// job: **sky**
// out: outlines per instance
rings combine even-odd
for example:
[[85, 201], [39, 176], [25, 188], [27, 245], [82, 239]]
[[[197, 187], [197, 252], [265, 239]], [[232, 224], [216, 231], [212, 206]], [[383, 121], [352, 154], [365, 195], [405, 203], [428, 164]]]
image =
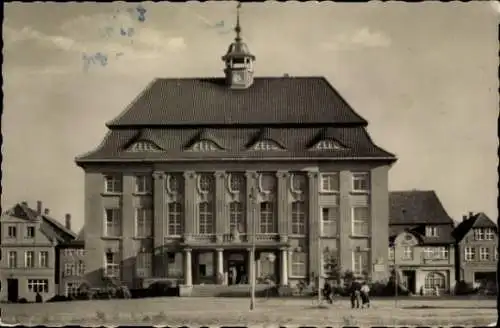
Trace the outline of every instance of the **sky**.
[[[244, 3], [241, 9], [242, 37], [256, 57], [255, 76], [325, 76], [355, 110], [369, 122], [368, 131], [377, 145], [397, 155], [399, 161], [390, 169], [389, 186], [391, 190], [435, 190], [450, 216], [458, 221], [467, 211], [484, 212], [495, 221], [497, 217], [497, 121], [499, 113], [498, 84], [498, 28], [500, 8], [497, 2], [440, 3], [371, 2], [367, 3], [291, 2]], [[42, 200], [53, 216], [64, 222], [64, 213], [72, 213], [74, 231], [83, 225], [84, 173], [74, 162], [75, 157], [96, 147], [108, 131], [104, 124], [116, 117], [152, 79], [159, 77], [195, 77], [222, 76], [224, 67], [221, 57], [234, 37], [233, 27], [236, 19], [236, 2], [217, 1], [178, 3], [142, 3], [145, 12], [130, 3], [5, 3], [3, 29], [4, 51], [3, 75], [4, 109], [2, 118], [3, 148], [2, 206], [4, 210], [23, 199], [36, 208], [36, 200]]]

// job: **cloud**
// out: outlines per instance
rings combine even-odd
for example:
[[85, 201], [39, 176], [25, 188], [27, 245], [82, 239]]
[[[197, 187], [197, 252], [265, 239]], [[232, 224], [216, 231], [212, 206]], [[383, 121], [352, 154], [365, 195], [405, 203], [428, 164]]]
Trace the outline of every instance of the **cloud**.
[[326, 50], [355, 50], [361, 48], [366, 48], [387, 47], [391, 45], [391, 39], [386, 35], [381, 32], [373, 31], [366, 27], [354, 31], [356, 32], [349, 34], [341, 34], [329, 42], [323, 42], [320, 46]]

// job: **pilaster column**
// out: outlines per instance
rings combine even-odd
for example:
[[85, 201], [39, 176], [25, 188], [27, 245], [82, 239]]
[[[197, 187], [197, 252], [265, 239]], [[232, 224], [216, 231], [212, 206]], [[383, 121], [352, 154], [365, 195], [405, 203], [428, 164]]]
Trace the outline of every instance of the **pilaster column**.
[[[257, 208], [258, 202], [256, 198], [259, 192], [257, 182], [258, 175], [256, 171], [245, 171], [246, 183], [246, 217], [247, 215], [246, 224], [247, 238], [248, 242], [252, 242], [254, 235], [254, 220], [258, 222], [258, 215]], [[253, 189], [253, 194], [251, 193]]]
[[281, 249], [280, 278], [280, 284], [285, 287], [288, 283], [288, 251], [285, 247]]
[[[352, 251], [350, 244], [350, 237], [352, 234], [350, 194], [351, 188], [351, 181], [352, 177], [350, 171], [340, 171], [339, 176], [340, 197], [339, 204], [340, 217], [339, 228], [339, 259], [343, 268], [352, 270], [353, 266], [352, 259], [353, 258]], [[387, 254], [387, 245], [385, 248]], [[388, 240], [387, 236], [386, 240]]]
[[227, 207], [225, 199], [226, 190], [225, 185], [227, 176], [224, 171], [216, 171], [215, 174], [215, 200], [215, 230], [217, 242], [223, 242], [223, 237], [224, 233], [227, 233], [229, 226], [227, 218]]
[[121, 259], [123, 262], [121, 273], [121, 279], [128, 284], [131, 285], [135, 275], [135, 269], [131, 262], [126, 260], [126, 259], [135, 257], [136, 253], [134, 246], [133, 238], [135, 235], [135, 210], [134, 203], [135, 181], [135, 176], [130, 174], [123, 174], [123, 194], [121, 200], [121, 232], [122, 240], [120, 252]]
[[319, 172], [307, 172], [309, 185], [308, 191], [309, 197], [309, 268], [309, 275], [312, 276], [313, 271], [316, 277], [320, 274], [318, 270], [320, 258], [320, 254], [318, 254], [318, 250], [320, 239], [320, 229], [319, 206]]
[[248, 275], [248, 283], [251, 284], [253, 279], [255, 279], [255, 254], [252, 250], [252, 248], [249, 248], [248, 251]]
[[184, 192], [184, 200], [185, 204], [184, 208], [185, 214], [184, 221], [185, 219], [184, 234], [184, 240], [187, 241], [191, 240], [192, 235], [196, 233], [197, 229], [195, 224], [196, 208], [196, 191], [197, 193], [196, 184], [196, 173], [193, 171], [185, 171], [183, 175], [184, 175], [184, 185], [185, 183]]
[[[217, 267], [217, 277], [221, 276], [222, 278], [224, 274], [223, 257], [223, 249], [216, 249], [217, 255], [217, 261], [216, 259]], [[221, 282], [217, 282], [223, 284], [224, 284], [224, 278]]]
[[288, 216], [288, 183], [290, 174], [285, 171], [279, 171], [276, 173], [278, 189], [277, 190], [277, 206], [278, 226], [278, 230], [279, 236], [281, 241], [287, 242], [289, 233], [288, 228], [289, 217]]
[[184, 248], [184, 260], [185, 264], [184, 273], [185, 285], [190, 286], [192, 286], [192, 266], [191, 249], [186, 248], [185, 250]]
[[166, 266], [165, 254], [163, 252], [164, 238], [166, 234], [164, 229], [169, 225], [165, 225], [165, 212], [166, 208], [165, 191], [166, 174], [160, 171], [156, 171], [152, 173], [153, 183], [153, 230], [154, 258], [153, 268], [155, 276], [161, 277], [165, 276]]

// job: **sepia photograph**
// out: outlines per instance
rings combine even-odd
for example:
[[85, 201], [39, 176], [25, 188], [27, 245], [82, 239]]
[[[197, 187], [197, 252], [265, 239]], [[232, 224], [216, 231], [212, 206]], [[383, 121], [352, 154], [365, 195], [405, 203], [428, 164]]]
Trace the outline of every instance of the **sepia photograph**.
[[134, 325], [287, 327], [310, 326], [498, 326], [498, 231], [499, 1], [445, 2], [247, 2], [243, 1], [163, 2], [5, 3], [2, 29], [3, 47], [2, 169], [0, 233], [0, 324], [5, 325]]

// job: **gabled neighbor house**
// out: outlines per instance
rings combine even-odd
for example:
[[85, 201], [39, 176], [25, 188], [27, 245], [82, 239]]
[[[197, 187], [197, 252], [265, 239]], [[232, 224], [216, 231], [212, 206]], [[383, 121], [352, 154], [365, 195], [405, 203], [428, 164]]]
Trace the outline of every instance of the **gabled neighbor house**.
[[462, 221], [458, 224], [453, 233], [456, 243], [456, 273], [457, 281], [464, 281], [470, 283], [479, 283], [483, 284], [496, 281], [496, 276], [498, 257], [498, 227], [486, 214], [482, 213], [471, 213], [463, 216]]
[[[383, 279], [387, 276], [388, 203], [388, 171], [397, 158], [374, 143], [367, 132], [367, 121], [360, 117], [324, 77], [310, 76], [298, 77], [288, 76], [262, 77], [254, 76], [255, 57], [241, 38], [238, 18], [236, 37], [222, 58], [223, 75], [219, 77], [179, 78], [157, 78], [117, 117], [106, 124], [109, 130], [100, 145], [93, 150], [76, 158], [76, 162], [85, 172], [85, 216], [86, 278], [92, 286], [101, 283], [104, 277], [118, 278], [129, 286], [140, 285], [147, 279], [177, 278], [185, 286], [205, 284], [227, 284], [229, 273], [236, 277], [235, 282], [247, 283], [262, 276], [272, 276], [279, 285], [287, 285], [318, 276], [323, 254], [319, 247], [333, 249], [343, 268], [351, 268], [357, 275], [368, 271], [374, 279]], [[256, 254], [250, 250], [255, 239]], [[257, 270], [250, 270], [254, 262]]]
[[[43, 210], [42, 202], [38, 201], [36, 210], [30, 208], [26, 202], [19, 203], [0, 215], [0, 229], [1, 233], [0, 248], [1, 255], [0, 260], [0, 301], [9, 301], [14, 302], [24, 297], [28, 301], [35, 301], [36, 292], [40, 292], [45, 301], [57, 293], [57, 287], [55, 281], [56, 268], [55, 251], [56, 245], [74, 240], [76, 236], [70, 229], [51, 216], [48, 208]], [[70, 218], [68, 215], [65, 223], [69, 223]]]
[[75, 239], [58, 245], [56, 247], [56, 282], [58, 286], [57, 294], [69, 297], [72, 296], [77, 295], [79, 288], [85, 280], [84, 281], [85, 269], [85, 260], [84, 237], [83, 239], [84, 231], [83, 227]]
[[410, 190], [412, 191], [398, 191], [390, 192], [389, 249], [389, 259], [392, 268], [396, 268], [406, 287], [414, 294], [434, 294], [437, 287], [439, 293], [448, 292], [455, 284], [455, 271], [454, 266], [455, 256], [454, 241], [452, 234], [454, 227], [454, 222], [445, 210], [434, 191]]

